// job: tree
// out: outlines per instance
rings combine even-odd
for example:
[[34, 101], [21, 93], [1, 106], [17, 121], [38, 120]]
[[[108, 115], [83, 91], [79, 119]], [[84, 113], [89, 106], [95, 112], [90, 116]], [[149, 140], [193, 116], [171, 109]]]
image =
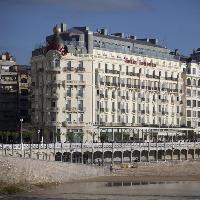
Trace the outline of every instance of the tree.
[[66, 140], [70, 142], [73, 142], [74, 137], [74, 133], [72, 132], [68, 132], [66, 135]]
[[105, 133], [101, 133], [100, 138], [101, 142], [104, 143], [102, 142], [107, 142], [108, 140], [108, 135]]
[[12, 143], [16, 143], [19, 136], [19, 133], [17, 132], [11, 132], [10, 135]]

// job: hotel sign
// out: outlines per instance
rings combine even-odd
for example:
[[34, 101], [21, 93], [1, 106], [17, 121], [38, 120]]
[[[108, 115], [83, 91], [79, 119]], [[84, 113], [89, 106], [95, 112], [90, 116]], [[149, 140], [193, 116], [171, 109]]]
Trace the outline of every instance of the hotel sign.
[[129, 59], [125, 58], [125, 62], [131, 64], [136, 64], [145, 66], [156, 67], [156, 64], [152, 62], [141, 61], [137, 61], [133, 59]]

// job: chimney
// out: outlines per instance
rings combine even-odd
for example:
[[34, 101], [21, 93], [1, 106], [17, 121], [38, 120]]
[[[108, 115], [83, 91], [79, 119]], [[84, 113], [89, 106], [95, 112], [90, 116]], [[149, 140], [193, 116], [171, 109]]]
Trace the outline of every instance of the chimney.
[[107, 29], [103, 28], [105, 29], [102, 29], [101, 28], [100, 33], [104, 35], [108, 35], [108, 33]]
[[136, 36], [130, 35], [130, 39], [136, 40], [138, 38]]
[[67, 25], [63, 23], [61, 23], [61, 32], [66, 32], [67, 30]]
[[150, 38], [149, 41], [151, 43], [157, 45], [158, 43], [158, 39], [154, 38]]
[[115, 33], [111, 35], [113, 35], [119, 37], [124, 38], [125, 34], [123, 33]]

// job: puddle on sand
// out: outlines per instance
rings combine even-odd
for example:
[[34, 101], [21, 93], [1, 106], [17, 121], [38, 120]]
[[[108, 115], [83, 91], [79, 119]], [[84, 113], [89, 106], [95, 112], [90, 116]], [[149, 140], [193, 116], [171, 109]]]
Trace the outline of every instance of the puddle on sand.
[[200, 200], [200, 182], [190, 181], [192, 182], [143, 182], [145, 181], [137, 182], [133, 182], [124, 181], [120, 182], [102, 182], [70, 183], [61, 185], [53, 186], [49, 188], [43, 189], [33, 192], [23, 194], [19, 194], [14, 196], [5, 196], [2, 200], [87, 200], [85, 199], [92, 200], [131, 200], [135, 199], [140, 200], [187, 200]]

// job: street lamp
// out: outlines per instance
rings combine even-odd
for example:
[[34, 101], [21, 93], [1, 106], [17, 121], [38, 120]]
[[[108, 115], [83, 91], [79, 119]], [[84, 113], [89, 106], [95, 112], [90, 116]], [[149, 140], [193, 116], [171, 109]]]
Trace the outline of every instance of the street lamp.
[[22, 130], [23, 118], [20, 118], [20, 122], [21, 124], [20, 128], [21, 142], [21, 149], [23, 152], [23, 141]]
[[38, 138], [38, 145], [40, 142], [40, 130], [39, 128], [37, 132], [38, 136], [37, 134]]

